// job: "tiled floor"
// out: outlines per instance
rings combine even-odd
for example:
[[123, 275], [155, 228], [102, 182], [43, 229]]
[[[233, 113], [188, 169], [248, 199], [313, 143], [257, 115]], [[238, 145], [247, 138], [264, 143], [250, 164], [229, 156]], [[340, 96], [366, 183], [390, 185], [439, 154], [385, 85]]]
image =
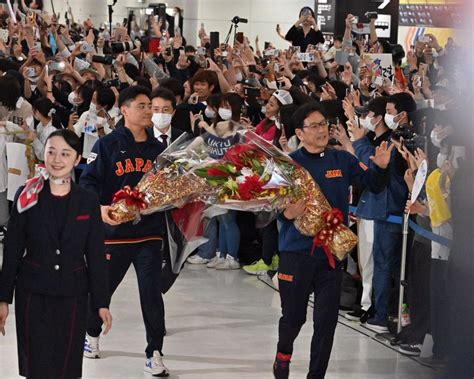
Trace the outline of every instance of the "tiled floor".
[[[167, 335], [165, 341], [165, 361], [171, 372], [171, 378], [242, 379], [272, 379], [271, 368], [275, 352], [279, 312], [279, 294], [257, 278], [247, 275], [241, 270], [224, 272], [188, 265], [165, 298], [166, 308]], [[84, 378], [146, 378], [151, 376], [143, 372], [144, 356], [144, 329], [139, 306], [135, 273], [131, 269], [113, 299], [112, 307], [114, 326], [110, 334], [101, 340], [103, 358], [99, 360], [84, 360]], [[437, 378], [436, 371], [420, 365], [413, 360], [403, 356], [360, 333], [342, 324], [338, 324], [332, 355], [327, 375], [328, 379], [383, 378]], [[0, 338], [0, 378], [18, 378], [14, 318], [10, 316], [7, 326], [7, 336]], [[296, 342], [290, 378], [305, 378], [308, 365], [309, 348], [312, 329], [311, 323], [306, 323]]]

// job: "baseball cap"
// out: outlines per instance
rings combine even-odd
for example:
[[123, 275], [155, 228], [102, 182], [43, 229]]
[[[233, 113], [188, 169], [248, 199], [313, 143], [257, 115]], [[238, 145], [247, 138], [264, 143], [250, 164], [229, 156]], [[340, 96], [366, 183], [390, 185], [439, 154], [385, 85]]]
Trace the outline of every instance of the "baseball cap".
[[293, 99], [289, 92], [285, 90], [277, 90], [271, 94], [283, 105], [288, 105], [293, 103]]
[[366, 114], [370, 112], [370, 111], [374, 112], [375, 115], [384, 115], [386, 111], [387, 97], [377, 97], [371, 100], [367, 103], [362, 106], [356, 107], [355, 108], [355, 112], [360, 115]]
[[80, 70], [79, 74], [82, 76], [83, 75], [86, 73], [90, 73], [94, 75], [95, 76], [97, 80], [101, 80], [101, 78], [100, 74], [96, 71], [92, 69], [88, 68]]

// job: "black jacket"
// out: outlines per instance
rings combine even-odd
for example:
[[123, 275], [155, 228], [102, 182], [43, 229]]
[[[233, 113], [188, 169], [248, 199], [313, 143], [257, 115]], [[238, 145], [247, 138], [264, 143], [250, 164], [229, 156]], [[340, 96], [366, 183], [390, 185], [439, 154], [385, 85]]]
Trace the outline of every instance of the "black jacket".
[[104, 247], [104, 232], [97, 195], [73, 183], [67, 210], [67, 218], [60, 240], [55, 229], [54, 214], [45, 200], [50, 194], [49, 182], [46, 182], [44, 188], [39, 195], [38, 204], [23, 213], [18, 213], [16, 205], [18, 196], [24, 187], [19, 188], [12, 211], [4, 244], [4, 254], [3, 265], [0, 277], [0, 302], [12, 303], [15, 286], [28, 292], [56, 296], [77, 296], [90, 292], [92, 305], [96, 309], [108, 306], [110, 301], [106, 268], [106, 257]]
[[[102, 205], [110, 205], [115, 193], [126, 186], [135, 187], [142, 178], [144, 174], [152, 169], [154, 160], [164, 149], [164, 145], [154, 137], [152, 128], [147, 129], [148, 140], [137, 144], [131, 131], [127, 127], [118, 125], [113, 132], [98, 140], [93, 147], [86, 166], [81, 176], [80, 181], [81, 186], [96, 192]], [[165, 233], [165, 225], [164, 216], [160, 211], [146, 216], [142, 216], [138, 223], [129, 222], [115, 226], [105, 225], [106, 235], [106, 244], [143, 242], [152, 239], [160, 239]]]
[[311, 29], [305, 37], [302, 27], [298, 27], [298, 28], [293, 25], [288, 31], [285, 37], [285, 39], [291, 42], [293, 46], [300, 46], [302, 52], [306, 52], [307, 47], [309, 44], [316, 45], [319, 43], [324, 43], [325, 41], [322, 31], [318, 30]]
[[180, 129], [171, 127], [171, 142], [173, 142], [184, 133], [186, 132]]

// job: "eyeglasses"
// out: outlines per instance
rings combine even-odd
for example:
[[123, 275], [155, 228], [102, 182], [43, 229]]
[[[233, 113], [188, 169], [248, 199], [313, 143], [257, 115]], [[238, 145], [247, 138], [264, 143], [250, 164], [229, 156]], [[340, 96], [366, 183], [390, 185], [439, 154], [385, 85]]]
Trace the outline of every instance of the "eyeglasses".
[[312, 123], [309, 125], [303, 125], [303, 128], [311, 129], [315, 129], [319, 127], [324, 128], [322, 127], [327, 127], [329, 124], [330, 123], [326, 120], [324, 120], [318, 123]]

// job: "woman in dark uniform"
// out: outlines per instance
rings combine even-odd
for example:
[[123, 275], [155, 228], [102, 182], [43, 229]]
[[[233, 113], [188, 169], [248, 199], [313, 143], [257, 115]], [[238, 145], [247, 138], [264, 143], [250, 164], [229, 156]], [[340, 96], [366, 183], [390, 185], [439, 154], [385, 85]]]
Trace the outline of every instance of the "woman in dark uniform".
[[112, 318], [108, 308], [110, 302], [106, 272], [106, 258], [104, 250], [104, 234], [97, 195], [71, 182], [71, 172], [80, 160], [80, 140], [71, 130], [58, 130], [50, 135], [46, 141], [44, 158], [45, 166], [40, 167], [38, 175], [31, 179], [19, 190], [12, 211], [4, 246], [3, 268], [0, 274], [0, 331], [5, 334], [5, 322], [8, 315], [8, 304], [12, 303], [14, 291], [19, 365], [20, 375], [30, 378], [76, 378], [82, 376], [83, 343], [85, 338], [88, 294], [91, 302], [106, 326], [105, 335], [111, 327]]

